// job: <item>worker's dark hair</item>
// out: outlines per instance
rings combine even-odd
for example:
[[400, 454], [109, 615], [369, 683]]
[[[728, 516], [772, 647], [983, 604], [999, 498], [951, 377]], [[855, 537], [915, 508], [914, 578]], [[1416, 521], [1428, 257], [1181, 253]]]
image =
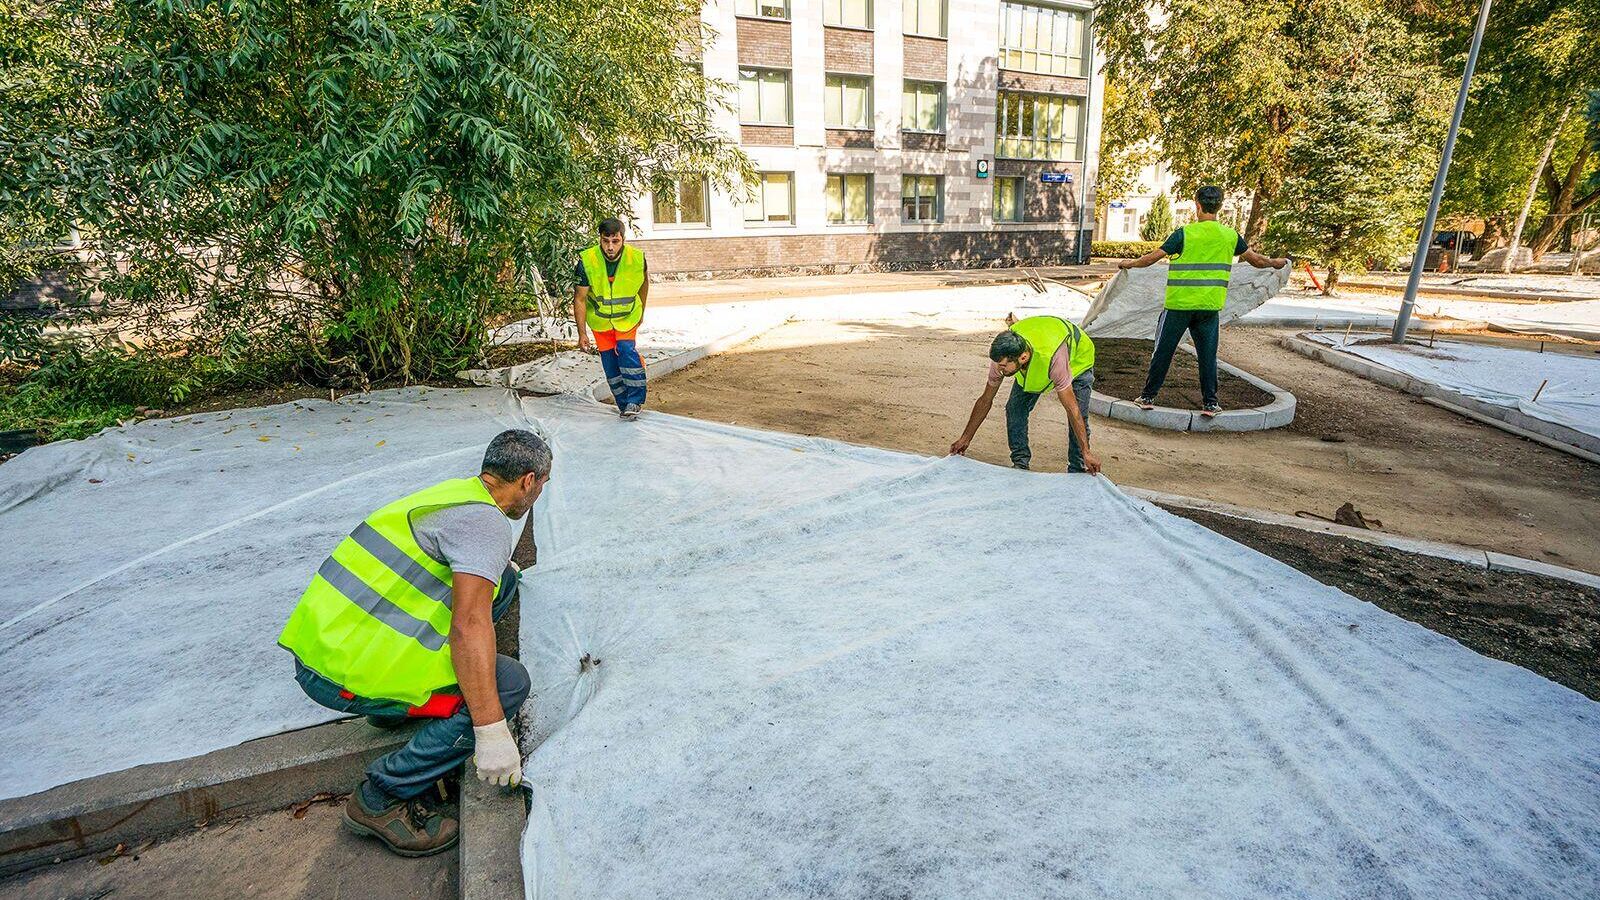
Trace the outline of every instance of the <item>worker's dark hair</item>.
[[552, 463], [552, 453], [550, 447], [534, 432], [522, 429], [510, 429], [502, 432], [491, 441], [484, 455], [481, 472], [490, 475], [503, 482], [513, 482], [533, 471], [541, 480], [550, 474]]
[[1028, 349], [1028, 345], [1021, 335], [1011, 330], [1007, 330], [996, 335], [991, 344], [989, 355], [991, 360], [997, 362], [1004, 360], [1018, 360], [1023, 352]]
[[1207, 185], [1199, 188], [1196, 193], [1195, 199], [1201, 210], [1206, 213], [1216, 213], [1222, 208], [1224, 197], [1222, 189], [1214, 185]]
[[598, 231], [601, 236], [610, 236], [621, 234], [624, 229], [624, 223], [618, 218], [614, 217], [610, 217], [600, 221], [598, 225]]

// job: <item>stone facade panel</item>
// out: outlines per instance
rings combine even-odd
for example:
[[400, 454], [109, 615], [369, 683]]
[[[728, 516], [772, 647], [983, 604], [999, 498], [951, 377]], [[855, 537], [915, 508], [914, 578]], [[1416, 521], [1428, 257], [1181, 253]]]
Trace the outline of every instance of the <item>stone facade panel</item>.
[[1078, 233], [1059, 230], [1026, 230], [1004, 231], [977, 230], [931, 232], [776, 234], [713, 239], [698, 238], [664, 239], [656, 238], [630, 241], [647, 253], [652, 274], [697, 273], [790, 274], [1059, 265], [1078, 262]]

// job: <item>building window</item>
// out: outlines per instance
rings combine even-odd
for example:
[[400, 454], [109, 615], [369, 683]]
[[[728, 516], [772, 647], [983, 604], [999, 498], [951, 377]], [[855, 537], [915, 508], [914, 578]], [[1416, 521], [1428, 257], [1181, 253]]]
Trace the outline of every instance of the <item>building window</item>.
[[1074, 97], [1002, 91], [998, 95], [996, 156], [1004, 158], [1067, 160], [1081, 159], [1082, 99]]
[[994, 184], [994, 222], [1022, 222], [1024, 218], [1024, 202], [1023, 187], [1024, 179], [1020, 177], [997, 177]]
[[926, 175], [904, 175], [902, 181], [902, 217], [904, 222], [939, 222], [941, 215], [941, 198], [942, 176]]
[[945, 0], [903, 0], [904, 20], [903, 31], [907, 34], [946, 38]]
[[1059, 9], [1005, 2], [1002, 6], [1002, 23], [999, 61], [1000, 67], [1046, 74], [1080, 76], [1086, 75], [1086, 57], [1088, 14], [1084, 10]]
[[827, 221], [831, 224], [864, 224], [871, 222], [871, 176], [864, 174], [829, 174], [826, 183]]
[[789, 4], [788, 0], [737, 0], [736, 9], [737, 16], [770, 18], [786, 20], [790, 18]]
[[902, 103], [902, 128], [909, 131], [944, 132], [944, 85], [940, 83], [912, 81], [904, 81]]
[[752, 69], [740, 68], [739, 73], [739, 110], [741, 123], [764, 125], [791, 125], [790, 90], [790, 73], [786, 70]]
[[745, 223], [750, 224], [794, 224], [793, 174], [789, 172], [765, 172], [760, 175], [753, 199], [745, 205]]
[[676, 179], [673, 187], [663, 191], [655, 191], [653, 197], [653, 221], [656, 226], [707, 225], [707, 182], [705, 176], [684, 176]]
[[825, 126], [835, 128], [872, 129], [872, 106], [871, 102], [872, 80], [870, 76], [828, 74], [825, 78]]
[[850, 27], [868, 29], [872, 28], [871, 13], [871, 0], [824, 0], [824, 25]]

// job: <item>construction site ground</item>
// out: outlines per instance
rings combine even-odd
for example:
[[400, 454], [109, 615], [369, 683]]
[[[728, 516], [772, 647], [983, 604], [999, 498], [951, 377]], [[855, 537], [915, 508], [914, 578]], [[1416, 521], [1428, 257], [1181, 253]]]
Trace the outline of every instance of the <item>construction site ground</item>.
[[[1303, 512], [1329, 518], [1347, 501], [1389, 533], [1492, 550], [1592, 572], [1600, 571], [1600, 467], [1297, 355], [1277, 343], [1295, 330], [1237, 327], [1224, 330], [1221, 358], [1294, 393], [1299, 403], [1292, 426], [1253, 433], [1196, 433], [1160, 431], [1098, 417], [1092, 420], [1093, 442], [1108, 475], [1119, 484], [1290, 514]], [[999, 323], [862, 321], [838, 323], [802, 322], [787, 324], [735, 350], [708, 359], [652, 385], [653, 409], [735, 424], [807, 434], [932, 455], [947, 452], [984, 382], [987, 345]], [[1332, 585], [1456, 638], [1487, 655], [1512, 661], [1595, 697], [1600, 678], [1600, 591], [1538, 577], [1507, 574], [1280, 527], [1207, 515], [1204, 523]], [[1065, 470], [1065, 412], [1040, 403], [1030, 432], [1036, 470]], [[997, 401], [968, 455], [998, 465], [1009, 464], [1002, 403]], [[1564, 352], [1593, 352], [1587, 345], [1565, 345]]]

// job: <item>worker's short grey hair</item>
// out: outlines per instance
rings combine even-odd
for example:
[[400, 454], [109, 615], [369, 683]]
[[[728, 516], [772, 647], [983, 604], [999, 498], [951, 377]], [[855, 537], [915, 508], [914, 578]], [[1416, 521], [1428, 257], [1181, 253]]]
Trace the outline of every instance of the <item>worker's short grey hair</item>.
[[500, 433], [490, 442], [484, 456], [481, 469], [482, 473], [491, 475], [503, 482], [513, 482], [533, 471], [541, 480], [549, 476], [552, 465], [552, 451], [546, 442], [533, 432], [525, 429], [512, 429]]
[[1022, 336], [1011, 330], [1007, 330], [1000, 333], [993, 339], [989, 352], [989, 356], [992, 361], [998, 362], [1004, 360], [1019, 360], [1022, 353], [1029, 348]]

